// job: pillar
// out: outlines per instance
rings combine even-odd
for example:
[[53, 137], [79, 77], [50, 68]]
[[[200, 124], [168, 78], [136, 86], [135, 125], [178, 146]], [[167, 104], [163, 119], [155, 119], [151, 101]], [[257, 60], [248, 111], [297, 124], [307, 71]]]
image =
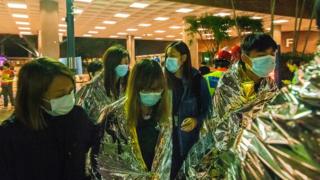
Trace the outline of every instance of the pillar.
[[281, 39], [282, 41], [281, 37], [282, 39], [281, 34], [281, 25], [274, 25], [274, 29], [273, 36], [274, 39], [278, 45], [281, 45]]
[[58, 30], [59, 17], [58, 14], [58, 0], [40, 0], [40, 27], [38, 39], [38, 49], [39, 47], [40, 56], [45, 56], [57, 59], [60, 57], [59, 41]]
[[188, 28], [186, 22], [184, 22], [184, 28], [182, 33], [183, 37], [183, 41], [187, 44], [190, 50], [192, 65], [194, 68], [198, 69], [199, 67], [199, 55], [198, 44], [198, 40], [196, 36], [190, 36], [185, 30]]
[[129, 53], [130, 57], [130, 67], [133, 67], [134, 66], [136, 61], [135, 54], [135, 40], [133, 35], [128, 35], [127, 38], [127, 49]]

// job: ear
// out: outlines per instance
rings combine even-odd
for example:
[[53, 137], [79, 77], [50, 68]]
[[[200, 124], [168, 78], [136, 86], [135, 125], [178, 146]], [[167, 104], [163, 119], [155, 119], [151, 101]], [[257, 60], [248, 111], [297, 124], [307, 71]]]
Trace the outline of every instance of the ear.
[[181, 56], [181, 60], [182, 64], [186, 62], [187, 58], [187, 55], [185, 54]]
[[250, 66], [252, 66], [252, 63], [250, 59], [247, 55], [243, 54], [241, 56], [241, 60], [245, 63]]

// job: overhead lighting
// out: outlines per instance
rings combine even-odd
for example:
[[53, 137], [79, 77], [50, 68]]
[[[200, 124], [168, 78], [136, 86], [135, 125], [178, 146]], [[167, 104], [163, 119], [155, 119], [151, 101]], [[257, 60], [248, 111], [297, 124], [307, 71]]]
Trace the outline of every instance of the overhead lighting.
[[157, 40], [163, 40], [163, 38], [154, 38]]
[[98, 34], [98, 31], [88, 31], [89, 34]]
[[62, 32], [66, 32], [66, 30], [64, 29], [60, 29], [57, 31]]
[[9, 8], [20, 9], [27, 9], [27, 5], [23, 3], [7, 3], [7, 5]]
[[63, 21], [66, 21], [65, 17], [64, 17], [60, 19]]
[[12, 14], [12, 17], [17, 18], [29, 18], [29, 16], [24, 14]]
[[120, 36], [112, 35], [108, 37], [112, 38], [118, 38]]
[[65, 34], [63, 33], [57, 33], [61, 36], [63, 36]]
[[130, 7], [134, 8], [138, 8], [142, 9], [147, 7], [150, 5], [145, 3], [139, 3], [137, 2], [130, 5]]
[[62, 27], [67, 27], [67, 25], [65, 24], [60, 24], [57, 26]]
[[208, 29], [202, 28], [198, 28], [198, 31], [204, 31]]
[[153, 20], [160, 21], [165, 21], [169, 19], [169, 17], [158, 17]]
[[91, 0], [76, 0], [74, 1], [78, 2], [91, 3], [93, 1]]
[[214, 34], [206, 33], [208, 34], [204, 34], [202, 35], [208, 36], [212, 36]]
[[272, 29], [270, 28], [266, 28], [266, 30], [270, 31]]
[[173, 29], [181, 29], [183, 27], [179, 26], [171, 26], [168, 28]]
[[130, 28], [125, 31], [135, 32], [133, 31], [138, 31], [138, 29]]
[[82, 14], [83, 13], [83, 9], [75, 8], [73, 12], [75, 13], [73, 14]]
[[127, 35], [129, 33], [122, 32], [120, 32], [116, 34], [120, 35]]
[[193, 11], [193, 9], [187, 8], [181, 8], [177, 10], [176, 11], [176, 12], [181, 13], [188, 13]]
[[263, 19], [262, 17], [258, 16], [254, 16], [252, 17], [249, 18], [252, 19], [258, 20]]
[[28, 31], [22, 31], [18, 34], [25, 35], [32, 35], [32, 33]]
[[19, 21], [15, 23], [18, 25], [30, 25], [30, 23], [28, 22], [21, 22]]
[[118, 13], [113, 16], [115, 17], [122, 18], [126, 18], [130, 16], [130, 14], [124, 13]]
[[154, 35], [152, 34], [145, 34], [142, 36], [145, 36], [150, 37]]
[[136, 37], [133, 38], [137, 39], [142, 39], [142, 37], [136, 36]]
[[170, 38], [174, 38], [176, 36], [172, 35], [168, 35], [165, 37]]
[[31, 28], [29, 27], [18, 27], [19, 30], [31, 30]]
[[82, 35], [85, 37], [92, 37], [92, 34], [86, 34]]
[[167, 31], [161, 30], [157, 30], [153, 32], [157, 33], [165, 33]]
[[182, 41], [182, 39], [174, 39], [177, 41]]
[[106, 27], [102, 26], [95, 26], [95, 29], [102, 30], [106, 29]]
[[107, 24], [116, 24], [116, 21], [105, 21], [102, 23]]
[[232, 15], [230, 13], [222, 12], [214, 14], [214, 16], [218, 16], [223, 17]]
[[138, 26], [144, 27], [148, 27], [152, 25], [150, 24], [143, 23], [138, 25]]
[[274, 20], [273, 23], [278, 24], [286, 23], [290, 21], [284, 19], [280, 19], [278, 20]]

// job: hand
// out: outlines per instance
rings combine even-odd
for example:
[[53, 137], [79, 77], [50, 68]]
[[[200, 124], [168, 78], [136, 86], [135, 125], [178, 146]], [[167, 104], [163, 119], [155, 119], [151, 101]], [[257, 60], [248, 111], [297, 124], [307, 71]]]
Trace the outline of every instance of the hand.
[[184, 119], [184, 120], [181, 125], [181, 130], [185, 132], [191, 132], [197, 125], [197, 120], [194, 118], [188, 118]]

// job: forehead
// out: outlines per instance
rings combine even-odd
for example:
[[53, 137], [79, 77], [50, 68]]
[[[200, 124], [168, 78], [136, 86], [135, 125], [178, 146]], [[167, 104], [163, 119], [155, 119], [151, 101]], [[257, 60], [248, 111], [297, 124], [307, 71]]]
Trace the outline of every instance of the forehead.
[[270, 48], [264, 51], [261, 51], [253, 50], [249, 52], [249, 56], [255, 56], [270, 55], [274, 55], [275, 51], [274, 52], [273, 48]]
[[173, 47], [169, 47], [167, 50], [167, 54], [174, 55], [180, 55], [180, 53]]
[[67, 90], [71, 88], [73, 88], [74, 85], [73, 84], [72, 80], [66, 76], [60, 75], [59, 75], [55, 77], [49, 87], [48, 92], [52, 92], [57, 91]]

